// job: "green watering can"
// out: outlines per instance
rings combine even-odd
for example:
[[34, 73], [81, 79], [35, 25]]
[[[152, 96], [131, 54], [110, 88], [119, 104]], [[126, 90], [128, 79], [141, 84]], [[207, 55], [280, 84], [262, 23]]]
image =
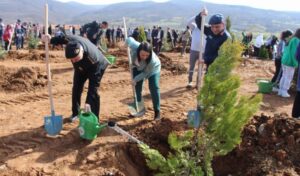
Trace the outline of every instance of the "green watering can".
[[111, 65], [115, 64], [116, 60], [116, 57], [112, 55], [106, 55], [107, 60], [108, 60]]
[[100, 124], [97, 117], [94, 113], [90, 112], [84, 112], [81, 110], [79, 114], [79, 128], [78, 126], [79, 133], [81, 138], [89, 140], [93, 140], [98, 137], [96, 136], [108, 125], [106, 124]]

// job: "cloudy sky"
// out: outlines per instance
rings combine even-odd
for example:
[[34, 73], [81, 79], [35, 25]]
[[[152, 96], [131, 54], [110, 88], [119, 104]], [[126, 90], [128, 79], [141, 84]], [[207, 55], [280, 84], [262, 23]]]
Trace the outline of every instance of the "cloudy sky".
[[[206, 0], [204, 1], [210, 2], [223, 4], [240, 5], [244, 5], [253, 7], [257, 8], [268, 9], [276, 10], [291, 11], [295, 11], [300, 12], [300, 0], [251, 0]], [[109, 4], [123, 2], [140, 2], [145, 0], [83, 0], [85, 1], [79, 0], [57, 0], [59, 1], [66, 2], [71, 1], [75, 1], [86, 4]], [[165, 2], [168, 0], [154, 0], [152, 1], [159, 2]]]

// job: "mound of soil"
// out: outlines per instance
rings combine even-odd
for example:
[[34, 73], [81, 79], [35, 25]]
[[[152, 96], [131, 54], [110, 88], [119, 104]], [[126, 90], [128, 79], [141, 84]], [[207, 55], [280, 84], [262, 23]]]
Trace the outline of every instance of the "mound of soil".
[[40, 73], [37, 68], [34, 68], [22, 67], [15, 71], [5, 69], [5, 67], [0, 67], [0, 72], [4, 74], [0, 77], [0, 82], [4, 83], [2, 85], [1, 83], [1, 88], [7, 91], [16, 91], [21, 92], [26, 91], [30, 91], [47, 85], [47, 76]]
[[[174, 74], [185, 74], [187, 73], [187, 69], [183, 64], [179, 63], [174, 63], [171, 58], [161, 53], [160, 55], [159, 53], [159, 57], [161, 61], [162, 69], [165, 69], [172, 72]], [[117, 59], [116, 63], [114, 67], [121, 67], [127, 69], [129, 69], [128, 59], [122, 59], [125, 57], [127, 58], [127, 51], [125, 50], [116, 50], [109, 53], [114, 56], [118, 58]], [[123, 58], [121, 58], [122, 56]]]
[[120, 50], [114, 50], [109, 52], [110, 54], [118, 58], [122, 57], [126, 57], [127, 59], [127, 50], [123, 49], [118, 49]]
[[112, 65], [116, 68], [120, 67], [125, 69], [128, 70], [129, 70], [129, 65], [128, 60], [123, 58], [119, 58], [118, 60], [117, 58], [115, 65]]
[[226, 156], [216, 158], [214, 162], [214, 167], [217, 174], [215, 175], [229, 175], [227, 174], [236, 175], [300, 175], [300, 121], [290, 118], [286, 115], [276, 115], [273, 117], [262, 115], [260, 116], [255, 116], [249, 124], [244, 129], [242, 142], [239, 146]]
[[[213, 164], [215, 175], [243, 175], [247, 176], [258, 175], [300, 175], [300, 122], [285, 115], [277, 115], [273, 117], [262, 115], [260, 116], [255, 116], [249, 124], [244, 129], [241, 144], [228, 154], [224, 156], [214, 158]], [[175, 122], [167, 119], [162, 119], [161, 123], [157, 123], [153, 122], [141, 127], [134, 129], [131, 133], [136, 135], [141, 140], [153, 148], [159, 150], [165, 157], [171, 151], [167, 142], [169, 133], [173, 131], [181, 131], [188, 127], [183, 121], [179, 122]], [[147, 168], [144, 156], [135, 144], [127, 144], [126, 148], [131, 160], [136, 166], [140, 172], [141, 175], [153, 175], [153, 172]], [[124, 127], [124, 129], [129, 130]]]
[[161, 53], [160, 52], [159, 57], [161, 61], [162, 68], [170, 71], [175, 74], [185, 74], [187, 73], [187, 69], [183, 64], [179, 63], [174, 63], [171, 58]]
[[[134, 134], [139, 137], [137, 138], [139, 139], [148, 145], [152, 148], [157, 149], [162, 155], [167, 156], [170, 151], [170, 148], [168, 142], [168, 137], [171, 132], [179, 131], [183, 130], [188, 127], [187, 126], [185, 122], [183, 121], [176, 122], [166, 118], [164, 118], [158, 123], [154, 122], [148, 123], [145, 122], [145, 125], [133, 129], [130, 133]], [[122, 149], [127, 152], [130, 157], [130, 159], [135, 165], [138, 169], [137, 170], [139, 171], [140, 175], [147, 176], [152, 176], [154, 173], [147, 167], [145, 157], [141, 152], [137, 145], [135, 144], [126, 144], [126, 147]], [[130, 130], [125, 127], [123, 127], [123, 129], [128, 130]]]
[[[64, 49], [64, 47], [60, 45], [51, 46], [53, 45], [49, 44], [49, 45], [49, 50], [54, 51], [63, 51]], [[39, 44], [37, 48], [39, 50], [45, 50], [45, 44]]]
[[[44, 60], [45, 58], [45, 53], [41, 53], [36, 50], [30, 50], [30, 51], [25, 53], [25, 52], [14, 51], [10, 51], [8, 54], [5, 58], [8, 59], [8, 58], [12, 59], [25, 60], [37, 61], [38, 60]], [[56, 58], [57, 56], [50, 54], [49, 53], [49, 58]]]

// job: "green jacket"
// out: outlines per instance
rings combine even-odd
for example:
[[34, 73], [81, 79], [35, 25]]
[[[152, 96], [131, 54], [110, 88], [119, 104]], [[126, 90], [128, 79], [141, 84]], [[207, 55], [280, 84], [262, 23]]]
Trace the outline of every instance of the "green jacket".
[[298, 67], [298, 61], [296, 59], [296, 53], [297, 47], [300, 42], [300, 41], [297, 37], [293, 37], [289, 42], [289, 44], [285, 47], [282, 58], [282, 64], [290, 67]]

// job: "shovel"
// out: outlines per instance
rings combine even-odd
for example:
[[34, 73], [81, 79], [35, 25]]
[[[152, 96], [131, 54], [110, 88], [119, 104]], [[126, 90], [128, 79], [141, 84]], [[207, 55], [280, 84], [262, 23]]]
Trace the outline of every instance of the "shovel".
[[[200, 93], [202, 76], [203, 68], [203, 64], [199, 61], [203, 59], [203, 54], [202, 56], [203, 50], [204, 32], [205, 16], [202, 16], [201, 19], [201, 30], [200, 47], [198, 63], [198, 67], [197, 84], [198, 95]], [[201, 109], [200, 102], [197, 97], [197, 106], [196, 110], [191, 110], [189, 111], [187, 116], [188, 120], [188, 125], [195, 128], [199, 128], [200, 127], [201, 119]]]
[[[133, 94], [134, 98], [134, 102], [133, 104], [129, 104], [128, 107], [131, 115], [135, 117], [140, 117], [144, 115], [145, 113], [144, 102], [138, 103], [136, 95], [136, 90], [134, 85], [132, 85]], [[134, 77], [133, 75], [133, 71], [132, 60], [130, 52], [130, 48], [128, 47], [127, 46], [127, 51], [129, 62], [129, 66], [131, 74], [131, 79], [132, 81]], [[124, 29], [125, 37], [125, 41], [127, 38], [127, 31], [125, 17], [123, 17]]]
[[[48, 41], [45, 42], [45, 46], [46, 54], [45, 52], [46, 58], [45, 57], [47, 70], [48, 84], [48, 90], [50, 102], [51, 110], [51, 115], [49, 116], [44, 117], [44, 124], [47, 134], [53, 136], [59, 134], [60, 130], [61, 132], [63, 122], [62, 117], [61, 115], [55, 115], [53, 99], [52, 90], [52, 83], [50, 70], [49, 57], [49, 50]], [[48, 34], [48, 4], [46, 4], [45, 7], [45, 31], [46, 37]]]
[[134, 142], [138, 144], [143, 144], [143, 142], [142, 142], [136, 138], [131, 135], [127, 132], [118, 126], [117, 125], [115, 122], [110, 121], [109, 123], [108, 121], [108, 127], [112, 129], [118, 133], [124, 136], [129, 139], [129, 140]]

